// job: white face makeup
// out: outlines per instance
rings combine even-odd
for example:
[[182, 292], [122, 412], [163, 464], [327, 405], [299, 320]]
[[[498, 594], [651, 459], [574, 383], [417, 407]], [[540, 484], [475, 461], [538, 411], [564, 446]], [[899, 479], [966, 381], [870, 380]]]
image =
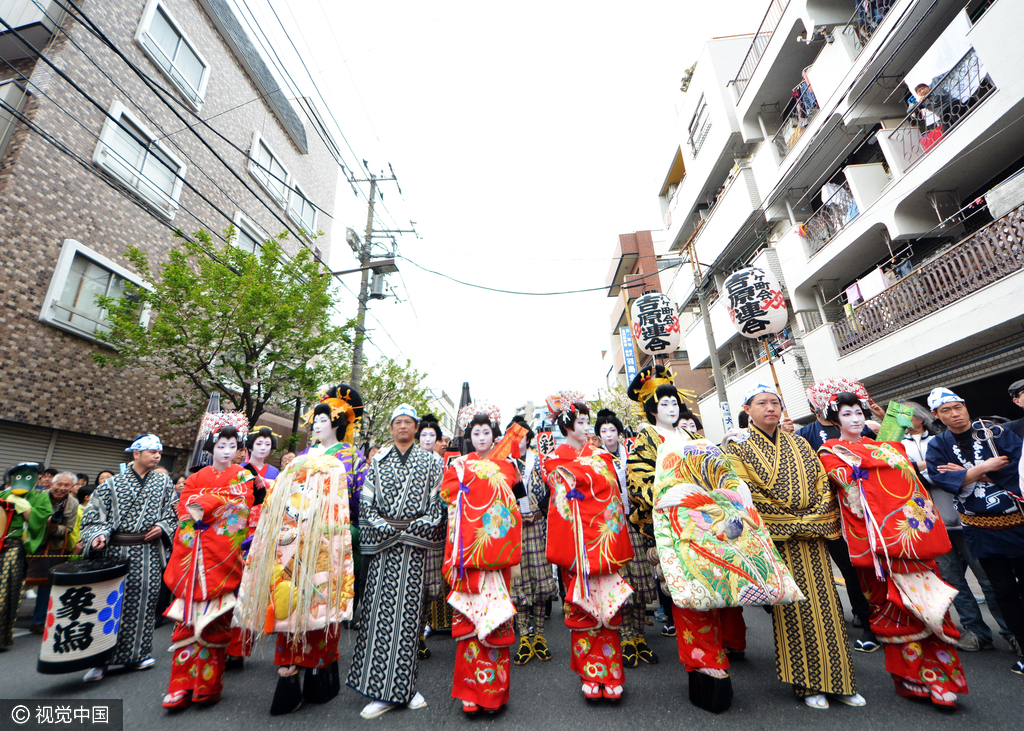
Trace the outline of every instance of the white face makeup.
[[477, 453], [482, 456], [486, 455], [490, 451], [494, 441], [493, 433], [490, 426], [486, 425], [477, 424], [472, 427], [470, 436], [472, 445]]
[[254, 442], [250, 455], [250, 459], [259, 463], [264, 463], [272, 450], [272, 439], [269, 437], [258, 437]]
[[216, 470], [221, 471], [231, 464], [238, 448], [236, 439], [233, 437], [218, 439], [213, 448], [213, 465]]
[[613, 452], [618, 450], [619, 442], [619, 434], [617, 429], [613, 424], [607, 423], [601, 426], [599, 433], [603, 446], [608, 450]]
[[334, 430], [331, 426], [331, 422], [330, 417], [326, 414], [317, 414], [314, 418], [312, 425], [312, 433], [322, 442], [334, 442]]
[[838, 415], [841, 430], [845, 439], [856, 440], [860, 438], [863, 429], [865, 425], [865, 417], [860, 406], [847, 406], [845, 405], [840, 408]]
[[436, 434], [434, 428], [426, 428], [421, 431], [419, 439], [419, 444], [421, 448], [427, 451], [432, 451], [437, 440]]
[[573, 429], [571, 433], [581, 444], [586, 442], [591, 432], [590, 425], [590, 416], [586, 414], [579, 414], [573, 424]]
[[680, 410], [679, 403], [676, 397], [672, 396], [665, 396], [659, 400], [657, 408], [657, 413], [656, 417], [658, 425], [664, 428], [673, 428], [678, 420]]
[[525, 455], [528, 449], [529, 435], [523, 437], [520, 441], [519, 447], [521, 455]]
[[684, 428], [692, 432], [696, 432], [696, 422], [692, 419], [681, 419], [677, 426]]

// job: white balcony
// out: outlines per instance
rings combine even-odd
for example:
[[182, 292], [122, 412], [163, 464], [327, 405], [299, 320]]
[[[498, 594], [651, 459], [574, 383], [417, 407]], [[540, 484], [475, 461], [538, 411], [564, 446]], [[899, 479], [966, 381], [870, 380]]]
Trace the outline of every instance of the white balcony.
[[706, 265], [715, 264], [721, 256], [731, 248], [736, 238], [753, 240], [751, 225], [758, 219], [763, 224], [759, 197], [753, 174], [749, 167], [739, 167], [731, 177], [697, 235], [694, 243], [696, 250], [698, 261]]
[[[805, 348], [797, 345], [783, 352], [783, 358], [776, 358], [774, 365], [779, 379], [784, 405], [793, 420], [802, 420], [811, 415], [805, 390], [812, 382]], [[762, 362], [741, 373], [734, 376], [726, 383], [727, 400], [735, 422], [738, 412], [742, 411], [744, 393], [751, 387], [759, 383], [772, 384], [772, 376], [768, 362]], [[725, 434], [719, 410], [717, 393], [713, 390], [698, 402], [705, 433], [709, 440], [718, 443]]]
[[[710, 356], [704, 322], [704, 318], [698, 318], [689, 329], [685, 331], [683, 347], [687, 352], [691, 369], [710, 368]], [[732, 323], [727, 310], [725, 300], [719, 298], [708, 308], [717, 349], [721, 350], [728, 342], [740, 337]]]
[[21, 34], [35, 50], [26, 46], [5, 29], [0, 33], [0, 60], [12, 61], [33, 56], [43, 49], [62, 24], [65, 14], [64, 6], [57, 0], [0, 0], [0, 16]]

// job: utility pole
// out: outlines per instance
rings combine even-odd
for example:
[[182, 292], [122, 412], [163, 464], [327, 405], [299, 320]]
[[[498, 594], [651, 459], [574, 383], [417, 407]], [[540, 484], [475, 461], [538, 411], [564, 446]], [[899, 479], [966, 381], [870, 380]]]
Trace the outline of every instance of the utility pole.
[[[353, 350], [353, 358], [351, 370], [351, 386], [358, 390], [361, 384], [363, 360], [363, 344], [365, 337], [365, 321], [368, 298], [369, 280], [369, 269], [364, 268], [361, 273], [361, 281], [358, 298], [358, 305], [356, 323], [356, 335]], [[373, 216], [377, 183], [376, 175], [370, 174], [370, 190], [367, 220], [364, 238], [359, 250], [360, 267], [366, 267], [370, 260], [370, 250], [373, 232]]]
[[699, 304], [702, 318], [704, 322], [715, 386], [720, 406], [720, 412], [726, 432], [733, 428], [730, 410], [712, 325], [706, 301], [702, 291], [702, 276], [691, 236], [688, 249], [693, 270], [695, 291]]

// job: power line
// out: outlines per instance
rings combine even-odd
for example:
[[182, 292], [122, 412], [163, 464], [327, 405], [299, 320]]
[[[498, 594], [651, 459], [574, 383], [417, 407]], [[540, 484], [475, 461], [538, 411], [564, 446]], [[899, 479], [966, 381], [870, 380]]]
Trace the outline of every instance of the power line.
[[[429, 269], [400, 254], [396, 254], [397, 257], [407, 261], [423, 271], [439, 276], [459, 284], [473, 288], [499, 293], [523, 296], [557, 296], [607, 290], [614, 285], [606, 285], [575, 290], [546, 292], [529, 292], [501, 289], [462, 281], [444, 273]], [[660, 268], [654, 272], [636, 278], [622, 284], [623, 287], [631, 287], [634, 283], [642, 281], [675, 267], [683, 266], [686, 260], [668, 267]]]

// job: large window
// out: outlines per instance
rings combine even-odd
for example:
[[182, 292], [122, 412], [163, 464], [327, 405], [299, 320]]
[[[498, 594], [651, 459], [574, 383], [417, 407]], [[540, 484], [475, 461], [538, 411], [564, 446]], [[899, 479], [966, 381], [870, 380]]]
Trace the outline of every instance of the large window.
[[168, 218], [172, 218], [177, 207], [186, 167], [175, 157], [144, 127], [130, 114], [120, 102], [115, 102], [110, 112], [112, 119], [107, 120], [102, 131], [100, 140], [93, 157], [93, 162], [131, 190], [135, 192]]
[[202, 104], [210, 74], [210, 66], [184, 34], [164, 3], [157, 0], [150, 0], [143, 15], [136, 39], [148, 56], [175, 85], [191, 105], [197, 109]]
[[110, 329], [107, 323], [107, 311], [96, 302], [96, 296], [120, 297], [124, 295], [126, 282], [130, 281], [141, 286], [147, 285], [130, 272], [75, 240], [68, 239], [64, 243], [53, 274], [40, 316], [40, 320], [75, 334], [92, 339], [99, 338]]
[[316, 231], [315, 227], [316, 219], [316, 209], [312, 203], [296, 184], [293, 189], [291, 203], [289, 210], [290, 217], [304, 229], [307, 234], [314, 234]]
[[250, 154], [249, 169], [251, 173], [282, 208], [287, 207], [289, 174], [281, 162], [261, 136], [257, 133], [254, 138]]

